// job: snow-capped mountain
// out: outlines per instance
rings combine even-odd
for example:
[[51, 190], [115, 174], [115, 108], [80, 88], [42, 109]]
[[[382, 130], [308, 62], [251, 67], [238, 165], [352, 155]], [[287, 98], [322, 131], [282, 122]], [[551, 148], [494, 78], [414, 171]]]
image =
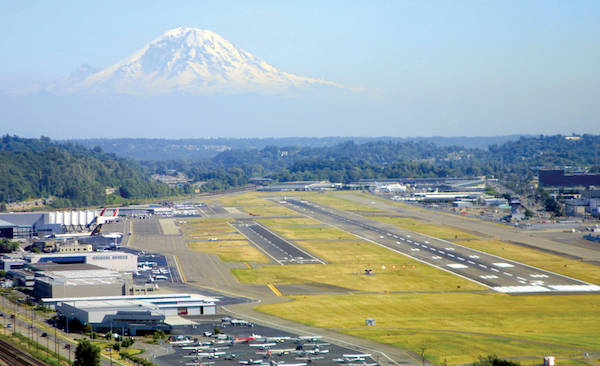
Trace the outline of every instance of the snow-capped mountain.
[[144, 98], [181, 93], [209, 95], [227, 95], [253, 93], [267, 95], [309, 93], [323, 88], [353, 92], [363, 91], [362, 88], [345, 86], [320, 79], [301, 77], [281, 71], [263, 60], [237, 47], [213, 32], [194, 28], [178, 28], [167, 32], [131, 56], [106, 69], [99, 71], [84, 65], [71, 75], [44, 89], [56, 95], [102, 95], [127, 94]]

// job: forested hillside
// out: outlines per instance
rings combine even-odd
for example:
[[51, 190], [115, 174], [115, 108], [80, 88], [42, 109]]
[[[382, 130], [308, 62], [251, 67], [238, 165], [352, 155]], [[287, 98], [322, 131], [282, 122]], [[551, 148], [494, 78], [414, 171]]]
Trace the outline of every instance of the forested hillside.
[[[18, 201], [45, 196], [57, 196], [54, 206], [61, 207], [103, 204], [123, 198], [130, 199], [157, 197], [179, 193], [151, 180], [149, 174], [177, 175], [183, 173], [195, 182], [203, 182], [200, 189], [205, 192], [243, 186], [253, 177], [269, 177], [274, 181], [327, 180], [334, 182], [347, 183], [364, 179], [375, 179], [413, 177], [433, 177], [486, 176], [504, 179], [507, 184], [517, 189], [520, 183], [531, 180], [540, 168], [565, 168], [569, 171], [600, 171], [600, 137], [592, 135], [574, 136], [543, 136], [525, 137], [498, 145], [493, 143], [488, 149], [468, 148], [460, 146], [440, 146], [424, 141], [371, 141], [360, 144], [353, 141], [341, 142], [331, 146], [310, 147], [288, 146], [268, 146], [261, 149], [231, 149], [223, 151], [210, 159], [183, 159], [133, 161], [104, 153], [101, 147], [88, 148], [72, 143], [56, 143], [47, 138], [32, 139], [4, 136], [0, 145], [0, 202]], [[107, 187], [117, 188], [117, 195], [106, 195]], [[188, 184], [181, 191], [190, 192], [193, 188]]]
[[229, 188], [246, 182], [252, 177], [269, 177], [276, 181], [321, 180], [346, 183], [363, 179], [376, 179], [410, 177], [430, 177], [485, 176], [507, 179], [508, 184], [516, 186], [521, 182], [531, 180], [540, 168], [566, 168], [570, 170], [580, 170], [597, 171], [600, 160], [600, 136], [586, 135], [577, 137], [557, 135], [551, 136], [525, 137], [499, 145], [491, 145], [487, 150], [454, 146], [441, 146], [421, 141], [398, 142], [390, 141], [377, 141], [360, 144], [350, 141], [323, 147], [269, 146], [262, 149], [246, 150], [227, 150], [210, 159], [196, 160], [155, 160], [142, 162], [150, 171], [165, 173], [169, 171], [181, 172], [196, 180], [210, 182], [204, 190]]
[[371, 142], [383, 141], [396, 143], [419, 142], [434, 144], [439, 147], [456, 146], [486, 150], [489, 145], [518, 140], [522, 135], [508, 135], [506, 136], [478, 137], [412, 137], [406, 138], [394, 137], [326, 137], [252, 138], [216, 138], [162, 139], [124, 138], [109, 139], [103, 138], [70, 140], [71, 142], [82, 145], [90, 149], [99, 146], [105, 151], [123, 157], [127, 157], [139, 160], [174, 160], [183, 159], [196, 160], [213, 158], [221, 152], [228, 150], [261, 150], [268, 147], [280, 147], [293, 146], [297, 148], [312, 148], [329, 147], [348, 142], [352, 142], [359, 145]]
[[[53, 143], [49, 138], [28, 139], [5, 135], [0, 143], [0, 202], [5, 203], [23, 201], [29, 199], [49, 196], [58, 197], [51, 204], [55, 207], [72, 207], [104, 204], [119, 198], [134, 199], [165, 196], [172, 193], [168, 186], [151, 181], [148, 173], [137, 163], [105, 153], [99, 148], [89, 150], [81, 145]], [[116, 188], [116, 195], [107, 195], [107, 188]]]

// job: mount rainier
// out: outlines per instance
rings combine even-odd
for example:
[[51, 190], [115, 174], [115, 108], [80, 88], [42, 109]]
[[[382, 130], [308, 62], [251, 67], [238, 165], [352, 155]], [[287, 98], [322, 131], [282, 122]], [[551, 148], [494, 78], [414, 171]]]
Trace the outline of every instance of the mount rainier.
[[140, 98], [149, 98], [164, 95], [182, 94], [203, 95], [235, 95], [253, 93], [264, 95], [309, 95], [325, 91], [331, 91], [351, 93], [365, 91], [361, 88], [345, 86], [320, 79], [296, 76], [282, 71], [253, 55], [234, 45], [213, 32], [194, 28], [178, 28], [165, 33], [131, 56], [103, 70], [96, 70], [87, 65], [82, 65], [72, 74], [43, 89], [56, 95], [110, 96], [116, 94], [125, 94]]

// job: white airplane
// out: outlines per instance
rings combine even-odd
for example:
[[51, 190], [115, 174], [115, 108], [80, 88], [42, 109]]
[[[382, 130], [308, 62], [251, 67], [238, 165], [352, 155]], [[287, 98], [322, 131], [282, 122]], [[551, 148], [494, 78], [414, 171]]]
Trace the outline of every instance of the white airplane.
[[218, 356], [224, 355], [227, 353], [222, 351], [220, 352], [202, 352], [195, 354], [197, 355], [192, 355], [184, 356], [184, 358], [196, 358], [201, 359], [205, 358], [210, 359], [215, 359], [220, 357]]
[[99, 225], [103, 224], [108, 223], [116, 222], [118, 218], [118, 214], [119, 210], [118, 208], [114, 209], [113, 210], [113, 215], [108, 216], [104, 216], [105, 213], [107, 209], [103, 209], [103, 210], [100, 215], [96, 217], [95, 222]]
[[254, 344], [249, 344], [250, 347], [258, 347], [262, 350], [268, 349], [271, 347], [276, 345], [276, 343], [256, 343]]
[[101, 230], [102, 225], [98, 225], [93, 231], [89, 232], [74, 233], [60, 234], [53, 234], [45, 236], [45, 238], [65, 239], [78, 238], [84, 237], [95, 236], [99, 235]]
[[[179, 341], [173, 341], [169, 342], [170, 344], [175, 346], [179, 346], [184, 347], [182, 346], [192, 344], [195, 342], [192, 340], [181, 340]], [[154, 282], [155, 281], [151, 278], [150, 277], [150, 282]]]
[[262, 359], [258, 360], [248, 359], [250, 360], [238, 361], [240, 365], [251, 365], [260, 364], [264, 362]]
[[351, 363], [359, 361], [365, 361], [366, 357], [367, 358], [372, 356], [369, 354], [344, 354], [341, 359], [334, 359], [333, 361], [344, 363]]
[[299, 336], [294, 340], [297, 342], [307, 342], [311, 341], [313, 342], [323, 337], [321, 336]]
[[123, 235], [123, 233], [117, 232], [111, 232], [108, 234], [103, 234], [102, 237], [108, 239], [118, 239], [122, 237]]

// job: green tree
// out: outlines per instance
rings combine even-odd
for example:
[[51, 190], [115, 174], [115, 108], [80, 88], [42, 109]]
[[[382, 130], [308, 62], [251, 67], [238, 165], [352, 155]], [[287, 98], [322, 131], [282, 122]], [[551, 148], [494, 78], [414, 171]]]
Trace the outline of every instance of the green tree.
[[486, 357], [479, 356], [479, 361], [473, 363], [472, 365], [475, 366], [520, 366], [520, 362], [509, 361], [501, 359], [500, 359], [495, 355], [489, 355]]
[[84, 338], [85, 339], [80, 340], [75, 351], [75, 357], [74, 366], [100, 366], [101, 352], [100, 348], [92, 344], [88, 339]]
[[162, 330], [158, 330], [153, 333], [153, 339], [156, 340], [161, 339], [165, 339], [166, 337], [166, 335], [164, 331]]

